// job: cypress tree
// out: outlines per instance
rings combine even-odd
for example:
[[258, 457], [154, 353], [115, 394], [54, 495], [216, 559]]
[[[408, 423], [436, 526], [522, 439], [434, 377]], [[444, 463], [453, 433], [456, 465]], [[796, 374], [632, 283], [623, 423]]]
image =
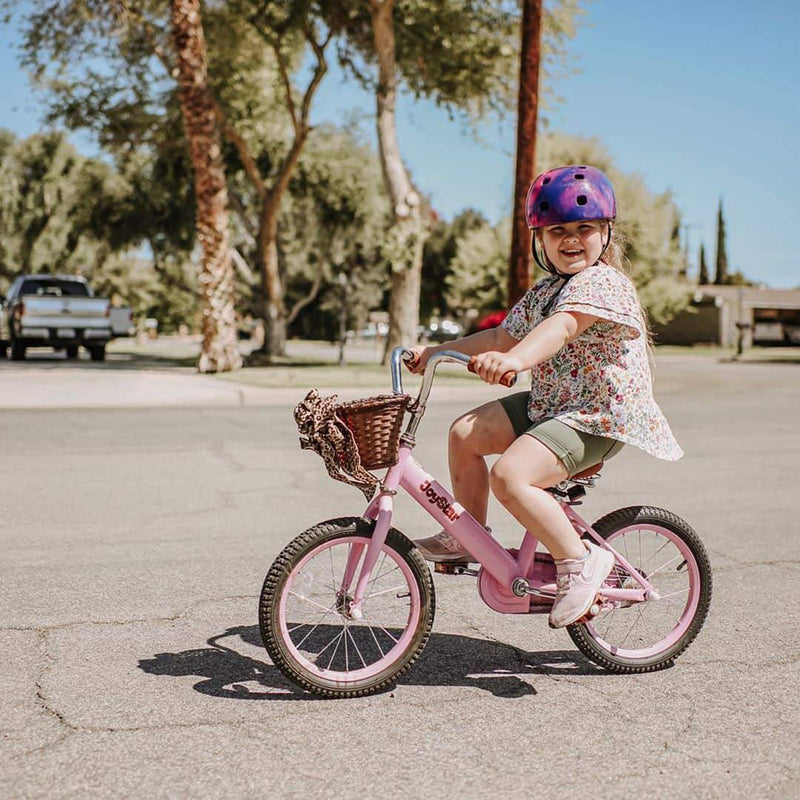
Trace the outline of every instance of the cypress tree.
[[707, 285], [709, 282], [709, 277], [705, 254], [704, 246], [701, 242], [699, 254], [699, 266], [698, 285]]
[[717, 285], [729, 284], [727, 261], [725, 238], [725, 226], [722, 208], [722, 200], [720, 199], [718, 210], [717, 227], [716, 275], [714, 283]]

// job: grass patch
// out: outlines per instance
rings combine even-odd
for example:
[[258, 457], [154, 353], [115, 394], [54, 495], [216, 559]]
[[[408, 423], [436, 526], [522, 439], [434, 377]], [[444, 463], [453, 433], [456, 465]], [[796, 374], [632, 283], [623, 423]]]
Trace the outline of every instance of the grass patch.
[[[341, 366], [316, 362], [299, 362], [294, 360], [288, 363], [275, 365], [268, 367], [247, 367], [235, 372], [222, 373], [217, 375], [219, 379], [242, 384], [266, 388], [298, 388], [311, 387], [328, 388], [345, 387], [384, 388], [387, 392], [391, 391], [391, 377], [389, 367], [377, 364], [356, 364]], [[474, 381], [478, 379], [462, 370], [454, 368], [437, 370], [436, 384], [454, 384], [463, 385], [465, 381]], [[403, 377], [405, 388], [419, 387], [419, 379], [406, 372]]]

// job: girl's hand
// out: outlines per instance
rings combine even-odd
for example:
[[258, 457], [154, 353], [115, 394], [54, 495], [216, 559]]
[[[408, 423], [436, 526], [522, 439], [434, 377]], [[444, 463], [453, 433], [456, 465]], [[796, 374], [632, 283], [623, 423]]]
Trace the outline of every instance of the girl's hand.
[[414, 374], [423, 374], [427, 363], [430, 358], [436, 351], [437, 347], [429, 347], [421, 345], [412, 348], [408, 348], [416, 357], [416, 361], [411, 365], [407, 365], [409, 370]]
[[502, 352], [491, 351], [473, 357], [470, 363], [470, 367], [481, 379], [490, 384], [497, 384], [504, 375], [509, 372], [518, 373], [524, 370], [524, 366], [519, 359]]

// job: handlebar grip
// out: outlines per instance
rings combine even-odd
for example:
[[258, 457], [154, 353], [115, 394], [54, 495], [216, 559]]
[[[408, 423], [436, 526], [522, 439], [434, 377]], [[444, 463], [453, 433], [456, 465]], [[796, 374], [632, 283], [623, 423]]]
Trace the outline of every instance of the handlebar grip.
[[[517, 377], [516, 373], [512, 371], [509, 371], [501, 376], [499, 383], [503, 386], [509, 388], [513, 387], [515, 385]], [[476, 375], [472, 360], [467, 365], [468, 371]]]
[[409, 370], [413, 370], [418, 364], [420, 360], [417, 354], [409, 351], [402, 355], [402, 359], [403, 363]]

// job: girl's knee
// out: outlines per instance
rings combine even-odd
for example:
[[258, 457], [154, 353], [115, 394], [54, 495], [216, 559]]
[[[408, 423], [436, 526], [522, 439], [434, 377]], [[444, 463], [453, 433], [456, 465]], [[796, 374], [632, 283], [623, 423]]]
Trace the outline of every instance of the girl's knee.
[[513, 466], [500, 457], [495, 463], [490, 470], [489, 477], [491, 489], [496, 498], [502, 503], [509, 501], [519, 494], [521, 490], [525, 488]]
[[448, 438], [451, 443], [462, 444], [468, 442], [474, 434], [474, 416], [468, 413], [458, 418], [452, 422], [449, 429]]

